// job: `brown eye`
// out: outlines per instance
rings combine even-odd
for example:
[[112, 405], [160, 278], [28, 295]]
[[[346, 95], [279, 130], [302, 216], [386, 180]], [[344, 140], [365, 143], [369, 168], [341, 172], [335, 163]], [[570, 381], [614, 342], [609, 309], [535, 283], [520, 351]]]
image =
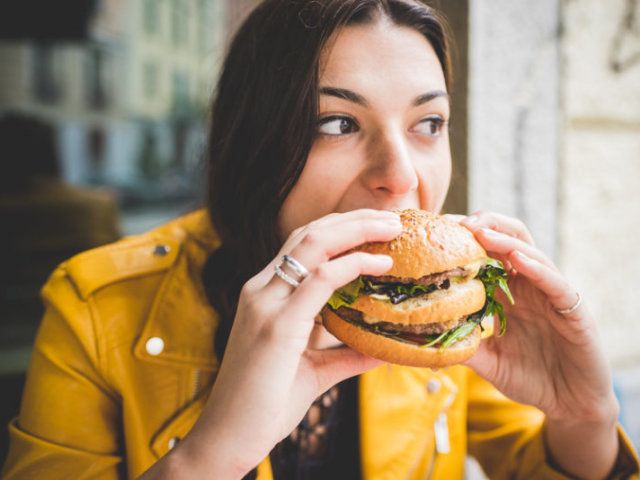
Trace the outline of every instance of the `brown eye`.
[[358, 126], [352, 118], [345, 116], [330, 116], [320, 120], [318, 130], [319, 133], [325, 135], [330, 135], [334, 136], [343, 135], [355, 132], [359, 130]]
[[414, 130], [421, 134], [433, 137], [438, 137], [441, 133], [445, 123], [444, 119], [438, 116], [431, 116], [421, 120], [415, 128]]

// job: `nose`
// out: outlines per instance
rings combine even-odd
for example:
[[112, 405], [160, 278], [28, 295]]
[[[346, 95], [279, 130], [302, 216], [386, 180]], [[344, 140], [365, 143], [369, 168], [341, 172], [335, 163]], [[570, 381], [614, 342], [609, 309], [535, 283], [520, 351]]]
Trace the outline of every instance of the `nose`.
[[406, 139], [401, 131], [389, 130], [379, 132], [371, 142], [368, 149], [368, 157], [369, 165], [365, 177], [366, 187], [373, 191], [382, 192], [394, 195], [404, 195], [418, 188], [418, 178], [413, 159]]

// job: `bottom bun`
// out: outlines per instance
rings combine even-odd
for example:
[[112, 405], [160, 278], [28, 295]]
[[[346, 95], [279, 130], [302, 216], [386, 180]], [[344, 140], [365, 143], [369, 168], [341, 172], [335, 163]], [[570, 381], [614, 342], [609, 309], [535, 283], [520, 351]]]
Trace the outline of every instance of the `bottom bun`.
[[480, 327], [478, 326], [471, 334], [442, 351], [437, 346], [431, 347], [423, 347], [395, 340], [385, 336], [368, 331], [344, 320], [329, 308], [325, 308], [323, 315], [323, 322], [328, 331], [345, 344], [357, 351], [378, 359], [394, 364], [420, 367], [441, 368], [461, 363], [474, 355], [478, 348], [481, 340]]

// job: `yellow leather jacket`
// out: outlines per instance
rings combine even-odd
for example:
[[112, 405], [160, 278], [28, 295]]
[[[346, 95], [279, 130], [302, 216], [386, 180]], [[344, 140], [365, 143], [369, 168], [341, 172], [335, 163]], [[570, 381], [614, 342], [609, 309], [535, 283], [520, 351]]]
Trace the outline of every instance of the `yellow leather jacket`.
[[[219, 365], [212, 345], [218, 317], [206, 301], [199, 273], [208, 254], [218, 243], [203, 212], [197, 212], [146, 234], [84, 253], [59, 266], [43, 289], [46, 311], [32, 355], [20, 416], [10, 424], [11, 447], [3, 472], [3, 479], [101, 479], [136, 478], [188, 433], [201, 411]], [[440, 371], [384, 365], [362, 375], [359, 384], [362, 469], [365, 479], [462, 479], [466, 453], [478, 458], [490, 478], [566, 478], [547, 464], [541, 431], [544, 419], [539, 411], [511, 402], [463, 366]], [[629, 444], [621, 432], [621, 451], [616, 478], [629, 478], [638, 473], [638, 463]], [[272, 478], [267, 458], [259, 467], [259, 479]], [[434, 425], [440, 428], [437, 445]]]

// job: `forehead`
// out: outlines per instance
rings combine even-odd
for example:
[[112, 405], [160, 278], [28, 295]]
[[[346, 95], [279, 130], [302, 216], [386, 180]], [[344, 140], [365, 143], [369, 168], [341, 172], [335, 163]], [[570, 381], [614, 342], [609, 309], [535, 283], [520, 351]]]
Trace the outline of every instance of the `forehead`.
[[412, 92], [417, 91], [441, 90], [447, 91], [443, 71], [434, 49], [425, 37], [418, 31], [409, 27], [396, 25], [387, 20], [381, 20], [374, 23], [364, 25], [348, 26], [336, 31], [330, 39], [321, 57], [320, 70], [320, 86], [327, 85], [358, 89], [392, 88], [399, 93], [408, 89]]

